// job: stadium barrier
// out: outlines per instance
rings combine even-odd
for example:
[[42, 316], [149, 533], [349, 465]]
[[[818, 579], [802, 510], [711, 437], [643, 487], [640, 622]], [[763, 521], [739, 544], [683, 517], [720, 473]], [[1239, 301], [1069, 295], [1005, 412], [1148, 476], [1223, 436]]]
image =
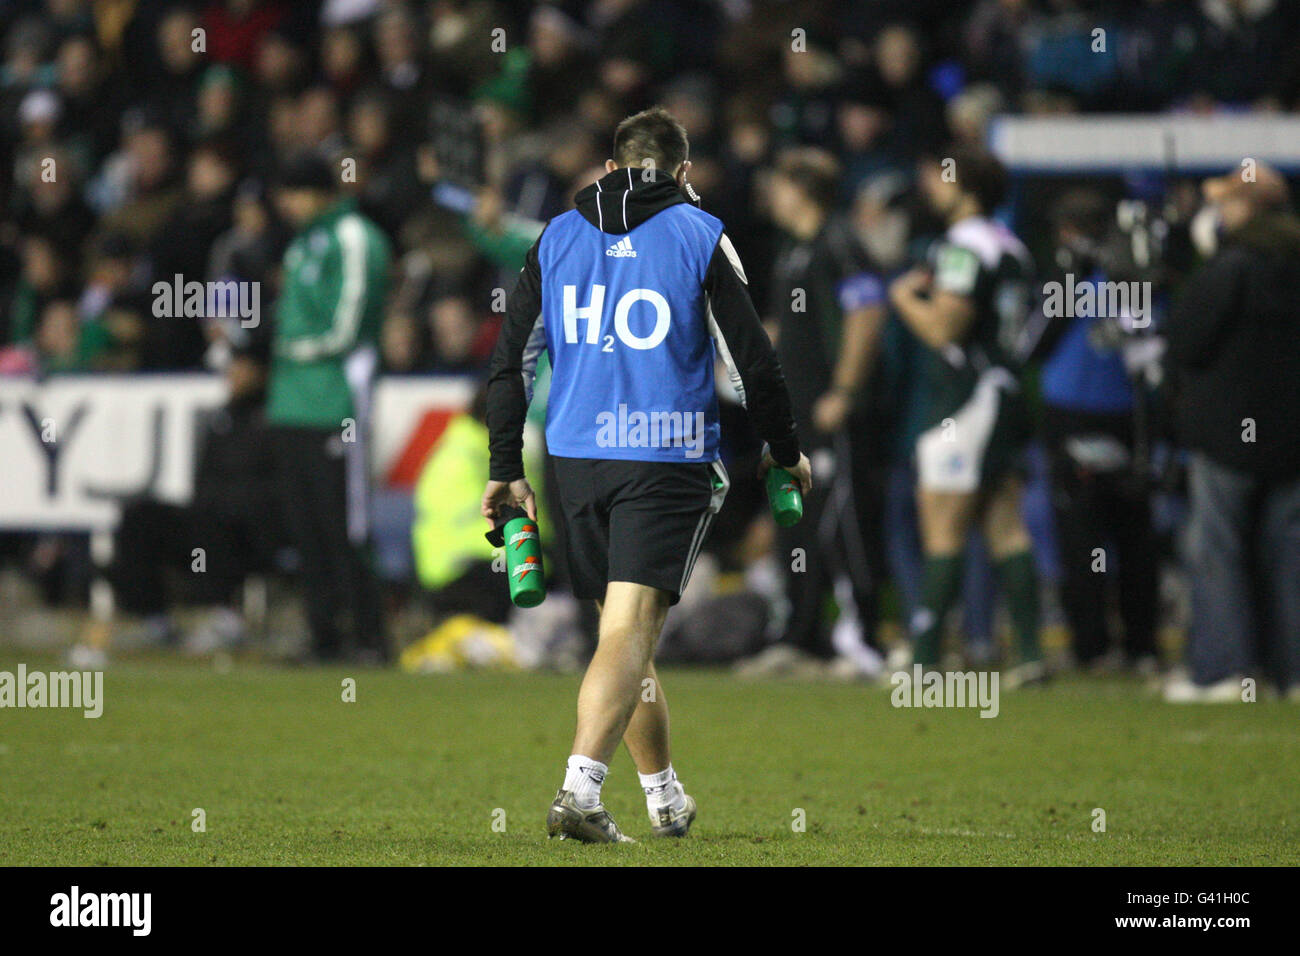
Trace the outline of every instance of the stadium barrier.
[[[0, 379], [0, 528], [11, 530], [111, 531], [118, 524], [120, 500], [144, 494], [172, 504], [186, 504], [192, 492], [201, 417], [224, 402], [227, 391], [221, 377], [207, 374], [56, 376], [44, 381]], [[371, 460], [377, 488], [410, 489], [422, 463], [450, 417], [467, 406], [474, 388], [472, 380], [458, 377], [394, 377], [381, 379], [376, 385]]]
[[1247, 166], [1249, 161], [1268, 163], [1286, 173], [1300, 172], [1300, 117], [1269, 113], [1229, 115], [1141, 114], [1093, 116], [1032, 116], [1004, 115], [993, 118], [988, 131], [988, 146], [1014, 174], [1117, 174], [1140, 169], [1175, 171], [1182, 174], [1218, 173]]

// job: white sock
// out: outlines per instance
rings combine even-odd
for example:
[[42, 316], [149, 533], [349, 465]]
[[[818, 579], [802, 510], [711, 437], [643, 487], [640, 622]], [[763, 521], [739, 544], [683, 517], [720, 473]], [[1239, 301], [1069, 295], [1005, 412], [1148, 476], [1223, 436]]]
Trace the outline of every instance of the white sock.
[[563, 789], [573, 793], [577, 806], [582, 809], [590, 809], [599, 804], [601, 787], [608, 771], [607, 765], [582, 755], [574, 754], [568, 759], [565, 780]]
[[662, 808], [677, 810], [684, 806], [685, 800], [684, 788], [678, 780], [671, 764], [665, 770], [654, 774], [638, 774], [642, 788], [646, 796], [647, 808], [651, 813]]

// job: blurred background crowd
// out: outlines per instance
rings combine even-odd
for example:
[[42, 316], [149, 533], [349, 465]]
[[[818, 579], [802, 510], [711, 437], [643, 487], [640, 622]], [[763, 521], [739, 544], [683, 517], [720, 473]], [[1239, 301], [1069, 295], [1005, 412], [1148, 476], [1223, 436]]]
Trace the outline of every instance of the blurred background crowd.
[[[927, 199], [917, 170], [958, 148], [982, 148], [995, 115], [1139, 112], [1290, 114], [1300, 108], [1300, 10], [1285, 0], [972, 0], [569, 0], [565, 3], [486, 0], [209, 0], [5, 0], [0, 18], [0, 376], [201, 371], [224, 375], [232, 391], [227, 424], [201, 457], [193, 510], [209, 516], [208, 535], [228, 534], [229, 580], [184, 581], [156, 533], [176, 516], [143, 502], [119, 531], [113, 569], [98, 567], [80, 533], [0, 531], [0, 572], [22, 579], [27, 599], [45, 607], [86, 608], [93, 578], [107, 573], [117, 595], [119, 635], [131, 627], [162, 643], [178, 639], [177, 606], [216, 607], [189, 638], [198, 651], [251, 639], [245, 579], [294, 569], [277, 527], [272, 457], [260, 427], [282, 254], [293, 235], [272, 194], [287, 164], [304, 149], [355, 162], [355, 178], [341, 184], [390, 242], [393, 269], [378, 344], [385, 376], [481, 375], [496, 339], [501, 303], [541, 225], [600, 175], [619, 119], [655, 103], [667, 107], [690, 133], [692, 185], [734, 240], [760, 314], [773, 319], [782, 253], [796, 224], [771, 202], [785, 149], [814, 146], [832, 160], [822, 177], [784, 172], [842, 228], [882, 287], [920, 260], [947, 225]], [[1051, 406], [1070, 403], [1061, 375], [1042, 372], [1070, 331], [1059, 329], [1026, 355], [1022, 381], [1037, 431], [1027, 459], [1025, 509], [1042, 586], [1048, 652], [1085, 668], [1153, 673], [1174, 662], [1193, 613], [1188, 594], [1186, 436], [1177, 428], [1182, 389], [1175, 360], [1152, 343], [1179, 292], [1213, 251], [1194, 237], [1206, 196], [1195, 178], [1145, 175], [1019, 181], [998, 212], [1034, 254], [1040, 283], [1064, 271], [1154, 282], [1156, 323], [1146, 334], [1112, 333], [1124, 398], [1104, 412], [1121, 421], [1122, 464], [1099, 477], [1063, 452], [1075, 432]], [[872, 445], [881, 521], [867, 531], [877, 606], [852, 621], [842, 581], [828, 580], [819, 636], [790, 653], [761, 655], [788, 627], [787, 574], [751, 463], [758, 453], [738, 406], [724, 404], [724, 441], [737, 485], [666, 638], [665, 654], [696, 661], [749, 660], [749, 671], [868, 676], [905, 648], [921, 585], [911, 457], [917, 431], [917, 339], [891, 314], [873, 359]], [[389, 631], [415, 667], [505, 660], [524, 665], [580, 660], [590, 636], [587, 613], [562, 601], [563, 571], [556, 561], [554, 601], [512, 623], [478, 527], [465, 531], [486, 474], [486, 441], [473, 404], [433, 450], [405, 519], [375, 530]], [[155, 317], [153, 283], [177, 277], [262, 283], [262, 323]], [[986, 555], [975, 536], [947, 652], [981, 664], [999, 659], [1005, 626]], [[1114, 594], [1078, 567], [1079, 544], [1124, 537]], [[1298, 331], [1293, 305], [1280, 305], [1291, 266], [1265, 275], [1262, 311]], [[1291, 435], [1262, 481], [1294, 481], [1299, 457]], [[1260, 656], [1294, 675], [1300, 635], [1290, 633]], [[1158, 220], [1156, 261], [1133, 262], [1134, 231]], [[1252, 560], [1276, 565], [1299, 535], [1293, 513], [1278, 519], [1279, 551]], [[1238, 620], [1248, 639], [1293, 618], [1266, 596], [1267, 621]], [[1229, 391], [1260, 371], [1247, 363], [1217, 383]], [[1202, 684], [1240, 671], [1236, 661], [1207, 666]], [[1124, 220], [1125, 200], [1141, 201], [1150, 221]], [[1285, 180], [1265, 204], [1270, 215], [1286, 208]], [[1293, 389], [1267, 393], [1300, 418]], [[1096, 27], [1105, 27], [1111, 55], [1094, 56]]]

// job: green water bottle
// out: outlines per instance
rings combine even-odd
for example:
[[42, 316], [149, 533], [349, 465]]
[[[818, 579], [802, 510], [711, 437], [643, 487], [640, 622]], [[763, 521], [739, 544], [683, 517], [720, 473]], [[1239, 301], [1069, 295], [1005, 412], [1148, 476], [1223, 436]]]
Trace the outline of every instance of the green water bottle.
[[766, 489], [772, 513], [777, 524], [782, 527], [791, 527], [801, 520], [803, 513], [802, 494], [798, 480], [786, 469], [774, 464], [766, 473]]
[[521, 508], [506, 506], [498, 510], [495, 529], [487, 534], [488, 542], [504, 549], [510, 596], [513, 603], [520, 608], [531, 608], [541, 603], [545, 597], [545, 578], [538, 525]]

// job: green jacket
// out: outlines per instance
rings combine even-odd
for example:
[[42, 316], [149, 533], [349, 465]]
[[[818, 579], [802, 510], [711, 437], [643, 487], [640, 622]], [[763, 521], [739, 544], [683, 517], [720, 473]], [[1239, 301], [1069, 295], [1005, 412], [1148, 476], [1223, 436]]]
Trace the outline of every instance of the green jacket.
[[[391, 257], [389, 243], [377, 226], [357, 212], [354, 201], [346, 198], [330, 207], [303, 228], [285, 251], [282, 287], [276, 310], [267, 416], [271, 424], [336, 429], [356, 414], [354, 390], [367, 386], [373, 371], [386, 295]], [[359, 370], [352, 363], [368, 354], [371, 359]]]

